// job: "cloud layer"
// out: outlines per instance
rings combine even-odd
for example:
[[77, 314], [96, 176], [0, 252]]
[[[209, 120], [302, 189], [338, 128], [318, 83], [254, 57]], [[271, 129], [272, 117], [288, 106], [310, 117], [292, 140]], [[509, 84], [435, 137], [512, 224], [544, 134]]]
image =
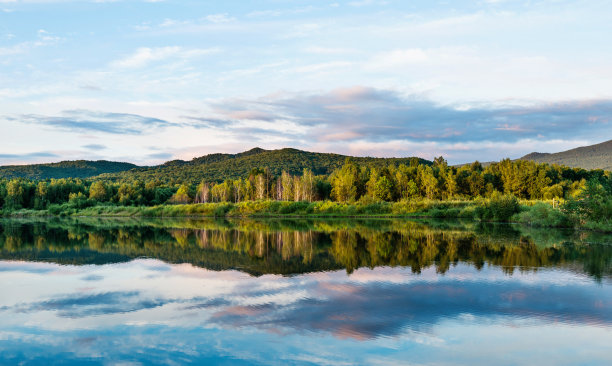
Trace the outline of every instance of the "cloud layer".
[[554, 103], [532, 103], [528, 105], [490, 105], [482, 104], [442, 105], [420, 96], [406, 96], [396, 91], [359, 86], [337, 89], [323, 93], [296, 93], [269, 95], [255, 99], [229, 99], [211, 104], [212, 115], [187, 118], [196, 126], [223, 130], [233, 134], [255, 137], [260, 136], [261, 141], [270, 136], [283, 135], [289, 146], [300, 146], [313, 150], [328, 150], [332, 145], [343, 150], [335, 152], [392, 156], [420, 155], [429, 158], [435, 155], [444, 155], [454, 162], [509, 157], [515, 158], [535, 150], [550, 151], [549, 142], [558, 144], [560, 149], [577, 141], [599, 141], [603, 135], [612, 135], [612, 100], [575, 101]]
[[342, 142], [364, 140], [374, 142], [402, 139], [416, 141], [451, 142], [492, 141], [514, 142], [524, 138], [555, 139], [579, 136], [593, 138], [605, 130], [612, 132], [612, 100], [600, 100], [581, 102], [542, 103], [531, 106], [451, 106], [441, 105], [417, 96], [404, 97], [398, 92], [359, 86], [333, 90], [327, 93], [268, 96], [253, 100], [229, 100], [213, 105], [218, 117], [213, 118], [199, 117], [209, 126], [233, 128], [245, 121], [267, 122], [290, 121], [296, 125], [311, 129], [307, 136], [317, 142], [338, 141]]
[[[80, 145], [84, 154], [99, 154], [109, 150], [106, 135], [139, 136], [145, 141], [156, 138], [164, 144], [142, 154], [144, 158], [161, 161], [177, 157], [187, 159], [207, 153], [225, 151], [237, 152], [257, 145], [266, 148], [295, 147], [313, 151], [327, 151], [348, 154], [382, 156], [418, 156], [430, 159], [441, 154], [454, 164], [476, 160], [486, 161], [508, 157], [516, 158], [533, 151], [559, 151], [591, 142], [598, 142], [612, 135], [612, 100], [571, 101], [567, 102], [494, 105], [479, 103], [455, 105], [443, 105], [418, 95], [407, 95], [392, 89], [382, 89], [360, 86], [320, 92], [279, 93], [253, 98], [235, 98], [212, 100], [201, 104], [202, 113], [180, 115], [170, 120], [129, 113], [111, 113], [86, 110], [70, 110], [61, 112], [59, 116], [32, 115], [4, 116], [5, 120], [16, 126], [39, 125], [50, 131], [56, 131], [70, 135], [95, 134], [99, 142]], [[50, 149], [45, 152], [30, 152], [22, 154], [3, 153], [0, 157], [6, 159], [52, 157], [62, 156], [61, 152]], [[211, 135], [222, 136], [223, 140], [207, 147], [196, 142], [211, 143]], [[207, 136], [199, 141], [197, 136]]]
[[[611, 136], [609, 126], [612, 95], [612, 52], [603, 34], [612, 34], [612, 4], [608, 1], [488, 1], [464, 0], [442, 5], [436, 2], [366, 1], [315, 1], [306, 5], [293, 2], [200, 2], [186, 6], [166, 1], [100, 1], [44, 0], [36, 1], [3, 1], [0, 14], [0, 126], [5, 132], [0, 139], [0, 164], [35, 162], [76, 158], [126, 160], [142, 164], [156, 164], [167, 158], [190, 158], [213, 152], [239, 152], [257, 146], [269, 149], [287, 147], [358, 155], [444, 157], [453, 163], [521, 156], [532, 151], [553, 152], [604, 141]], [[58, 157], [37, 155], [40, 150]]]

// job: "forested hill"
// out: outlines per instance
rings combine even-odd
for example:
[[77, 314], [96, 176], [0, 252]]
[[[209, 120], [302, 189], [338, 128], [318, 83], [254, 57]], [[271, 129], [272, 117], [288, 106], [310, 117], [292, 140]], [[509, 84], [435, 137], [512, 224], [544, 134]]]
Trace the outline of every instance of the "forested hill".
[[64, 161], [56, 163], [43, 164], [23, 165], [0, 166], [0, 178], [24, 178], [34, 180], [56, 178], [56, 179], [65, 178], [87, 178], [106, 173], [114, 173], [121, 172], [138, 167], [130, 163], [106, 161], [102, 160], [96, 161], [77, 160], [79, 161]]
[[[126, 180], [132, 180], [147, 181], [156, 180], [167, 183], [178, 182], [192, 183], [196, 184], [203, 180], [210, 182], [218, 182], [228, 179], [246, 178], [255, 169], [267, 167], [271, 175], [278, 176], [284, 171], [296, 175], [301, 175], [304, 169], [308, 167], [315, 175], [328, 174], [341, 167], [349, 156], [327, 153], [316, 153], [287, 148], [276, 150], [265, 150], [256, 148], [245, 152], [236, 154], [212, 154], [196, 158], [190, 161], [174, 160], [158, 166], [134, 169], [118, 173], [101, 175], [99, 178], [121, 181]], [[389, 158], [349, 157], [355, 162], [361, 165], [378, 166], [386, 166], [390, 164], [408, 164], [412, 163], [431, 164], [431, 162], [418, 158]]]
[[521, 160], [527, 160], [544, 163], [563, 165], [591, 170], [592, 169], [600, 169], [612, 171], [612, 140], [610, 140], [599, 144], [581, 147], [557, 153], [531, 153], [522, 157]]

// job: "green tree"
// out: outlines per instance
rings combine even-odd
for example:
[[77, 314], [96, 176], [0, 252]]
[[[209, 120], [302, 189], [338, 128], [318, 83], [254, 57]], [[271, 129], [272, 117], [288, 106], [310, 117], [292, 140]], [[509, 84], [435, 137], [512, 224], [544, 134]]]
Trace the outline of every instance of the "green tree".
[[107, 198], [107, 190], [104, 183], [101, 181], [95, 181], [90, 187], [89, 194], [89, 198], [97, 201], [102, 202], [106, 200]]
[[433, 172], [432, 168], [428, 166], [421, 168], [419, 172], [420, 179], [425, 196], [429, 199], [435, 198], [438, 192], [438, 181]]
[[172, 203], [176, 203], [183, 204], [191, 202], [191, 199], [189, 195], [189, 186], [185, 184], [182, 184], [178, 189], [174, 195], [172, 196], [171, 201]]
[[332, 179], [332, 195], [335, 200], [343, 202], [352, 201], [356, 200], [357, 188], [356, 184], [357, 182], [358, 167], [348, 159], [343, 166], [335, 175]]
[[446, 173], [445, 182], [445, 187], [448, 198], [451, 198], [455, 196], [458, 192], [458, 185], [457, 181], [456, 176], [450, 168]]
[[384, 201], [391, 201], [392, 199], [393, 185], [392, 181], [388, 179], [384, 174], [378, 178], [375, 185], [374, 192], [375, 197]]
[[21, 208], [24, 201], [24, 189], [20, 181], [16, 179], [13, 179], [8, 182], [7, 187], [6, 204], [9, 208], [16, 209]]
[[484, 178], [481, 173], [482, 172], [477, 171], [473, 171], [467, 179], [469, 186], [469, 192], [472, 197], [476, 197], [482, 195], [483, 190], [485, 187], [485, 183]]
[[293, 200], [294, 194], [294, 184], [293, 186], [294, 181], [292, 176], [288, 173], [284, 171], [283, 171], [281, 175], [281, 181], [282, 193], [281, 195], [283, 200], [288, 201]]

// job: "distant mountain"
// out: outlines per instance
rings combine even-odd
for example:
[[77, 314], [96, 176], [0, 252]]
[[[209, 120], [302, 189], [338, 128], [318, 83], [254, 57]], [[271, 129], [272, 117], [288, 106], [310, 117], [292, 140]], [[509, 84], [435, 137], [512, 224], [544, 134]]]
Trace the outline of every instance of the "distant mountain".
[[594, 169], [612, 170], [612, 140], [598, 144], [581, 147], [557, 153], [542, 153], [534, 152], [524, 156], [519, 159], [545, 163], [563, 165], [581, 168], [589, 170]]
[[[301, 174], [306, 167], [316, 174], [328, 174], [342, 166], [349, 156], [327, 153], [317, 153], [288, 148], [276, 150], [267, 150], [256, 148], [248, 151], [236, 154], [211, 154], [196, 158], [190, 161], [174, 160], [158, 166], [134, 169], [122, 172], [110, 174], [103, 174], [99, 178], [118, 180], [130, 180], [135, 179], [143, 181], [158, 180], [165, 182], [189, 182], [196, 183], [204, 180], [212, 182], [247, 177], [252, 170], [266, 167], [270, 169], [271, 175], [279, 176], [283, 170], [293, 174]], [[389, 164], [410, 164], [411, 158], [391, 158], [349, 157], [356, 163], [373, 166], [385, 166]], [[417, 158], [420, 163], [431, 164], [429, 161]]]
[[56, 163], [43, 164], [21, 165], [0, 166], [0, 178], [24, 178], [36, 180], [40, 179], [61, 178], [87, 178], [106, 173], [114, 173], [126, 171], [137, 167], [136, 165], [122, 162], [114, 162], [101, 160], [95, 161], [77, 160], [79, 161], [64, 161]]

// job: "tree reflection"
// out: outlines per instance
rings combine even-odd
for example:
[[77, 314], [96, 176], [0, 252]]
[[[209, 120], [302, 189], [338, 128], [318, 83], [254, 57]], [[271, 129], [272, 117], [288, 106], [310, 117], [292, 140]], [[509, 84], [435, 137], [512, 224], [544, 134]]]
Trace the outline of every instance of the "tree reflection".
[[538, 231], [533, 229], [523, 232], [509, 225], [462, 224], [457, 222], [421, 222], [401, 220], [300, 220], [178, 221], [66, 220], [34, 221], [0, 220], [0, 256], [5, 259], [42, 260], [76, 264], [99, 263], [128, 260], [139, 257], [151, 257], [174, 263], [184, 262], [216, 270], [239, 269], [255, 275], [269, 273], [288, 274], [345, 268], [349, 274], [359, 267], [396, 266], [410, 267], [415, 274], [432, 266], [442, 275], [459, 262], [468, 263], [479, 269], [486, 265], [499, 266], [510, 276], [516, 271], [535, 271], [540, 268], [561, 266], [590, 275], [598, 280], [611, 275], [612, 246], [605, 244], [593, 244], [585, 234], [547, 230]]

